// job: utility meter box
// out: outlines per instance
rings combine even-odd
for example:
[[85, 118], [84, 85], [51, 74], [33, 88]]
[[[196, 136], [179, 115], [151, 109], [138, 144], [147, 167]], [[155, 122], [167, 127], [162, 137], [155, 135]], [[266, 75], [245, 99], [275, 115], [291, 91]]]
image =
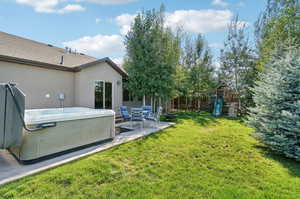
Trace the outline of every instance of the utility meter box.
[[[14, 84], [0, 84], [0, 149], [7, 149], [11, 147], [15, 147], [20, 145], [22, 140], [23, 124], [20, 114], [24, 119], [25, 105], [25, 95], [17, 88], [16, 88]], [[18, 110], [16, 103], [18, 104], [20, 110]]]
[[65, 94], [63, 93], [59, 93], [58, 95], [58, 99], [61, 101], [65, 100]]

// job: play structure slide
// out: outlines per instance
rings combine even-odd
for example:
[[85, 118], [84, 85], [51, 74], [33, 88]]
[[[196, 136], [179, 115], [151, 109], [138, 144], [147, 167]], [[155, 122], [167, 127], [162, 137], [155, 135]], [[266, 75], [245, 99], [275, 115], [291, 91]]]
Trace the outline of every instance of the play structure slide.
[[217, 116], [216, 117], [221, 115], [222, 113], [222, 108], [224, 103], [224, 99], [221, 97], [217, 97], [214, 102], [213, 116]]

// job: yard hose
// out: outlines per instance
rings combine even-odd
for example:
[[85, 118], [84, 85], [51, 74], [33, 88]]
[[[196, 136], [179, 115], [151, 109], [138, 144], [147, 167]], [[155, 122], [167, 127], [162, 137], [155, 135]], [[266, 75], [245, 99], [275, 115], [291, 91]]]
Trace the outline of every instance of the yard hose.
[[6, 89], [8, 90], [12, 97], [15, 105], [17, 109], [19, 117], [20, 117], [22, 124], [25, 130], [29, 132], [34, 132], [42, 129], [46, 127], [37, 127], [32, 129], [27, 127], [25, 123], [24, 119], [20, 106], [17, 101], [15, 95], [15, 94], [12, 88], [12, 84], [9, 83], [5, 85]]

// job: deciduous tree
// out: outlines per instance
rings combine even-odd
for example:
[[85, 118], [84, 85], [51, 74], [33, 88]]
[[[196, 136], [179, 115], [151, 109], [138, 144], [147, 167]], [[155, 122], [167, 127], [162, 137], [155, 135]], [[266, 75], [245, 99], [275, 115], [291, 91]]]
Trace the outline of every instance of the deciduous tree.
[[254, 52], [250, 44], [249, 39], [246, 35], [246, 28], [245, 24], [241, 23], [237, 15], [231, 23], [228, 28], [228, 34], [226, 39], [224, 43], [224, 47], [221, 51], [220, 62], [221, 65], [219, 73], [219, 79], [225, 83], [237, 93], [239, 97], [239, 113], [245, 113], [247, 109], [245, 108], [252, 104], [252, 97], [249, 89], [253, 86], [253, 82], [255, 78], [256, 73], [255, 62], [255, 57]]
[[128, 74], [128, 82], [127, 86], [131, 93], [137, 97], [150, 96], [160, 101], [169, 99], [173, 96], [175, 87], [174, 77], [179, 60], [180, 52], [180, 41], [177, 35], [173, 34], [172, 31], [165, 27], [164, 18], [164, 8], [163, 5], [159, 11], [151, 10], [138, 14], [129, 32], [126, 36], [125, 43], [127, 54], [125, 63]]
[[273, 50], [281, 46], [280, 43], [285, 43], [292, 39], [294, 40], [294, 45], [300, 46], [300, 5], [299, 0], [268, 0], [267, 5], [265, 9], [261, 14], [255, 24], [255, 32], [257, 44], [257, 49], [259, 57], [257, 64], [257, 68], [263, 71], [263, 66], [268, 60]]

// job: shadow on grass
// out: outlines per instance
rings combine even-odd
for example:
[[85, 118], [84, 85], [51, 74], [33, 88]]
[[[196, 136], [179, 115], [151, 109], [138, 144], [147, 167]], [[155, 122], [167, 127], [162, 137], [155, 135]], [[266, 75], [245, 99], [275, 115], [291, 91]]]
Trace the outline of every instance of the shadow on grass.
[[[205, 126], [210, 124], [214, 124], [218, 125], [219, 122], [220, 124], [220, 120], [234, 121], [240, 123], [245, 124], [244, 119], [236, 117], [215, 117], [210, 114], [212, 113], [202, 112], [178, 112], [177, 115], [177, 119], [171, 121], [178, 124], [182, 124], [187, 120], [191, 120], [195, 122], [201, 126]], [[295, 177], [300, 177], [300, 162], [298, 162], [292, 159], [284, 157], [283, 155], [278, 154], [273, 151], [272, 151], [267, 147], [262, 144], [259, 144], [254, 147], [259, 150], [261, 154], [263, 154], [265, 158], [275, 161], [282, 165], [285, 168], [289, 170], [289, 174]], [[149, 138], [158, 139], [160, 134], [156, 134], [151, 136]], [[172, 128], [176, 128], [176, 125], [172, 127]]]
[[273, 160], [279, 163], [285, 168], [289, 170], [289, 174], [295, 177], [300, 177], [300, 163], [293, 159], [285, 157], [281, 154], [279, 154], [271, 150], [266, 146], [265, 146], [262, 144], [255, 146], [266, 158]]

